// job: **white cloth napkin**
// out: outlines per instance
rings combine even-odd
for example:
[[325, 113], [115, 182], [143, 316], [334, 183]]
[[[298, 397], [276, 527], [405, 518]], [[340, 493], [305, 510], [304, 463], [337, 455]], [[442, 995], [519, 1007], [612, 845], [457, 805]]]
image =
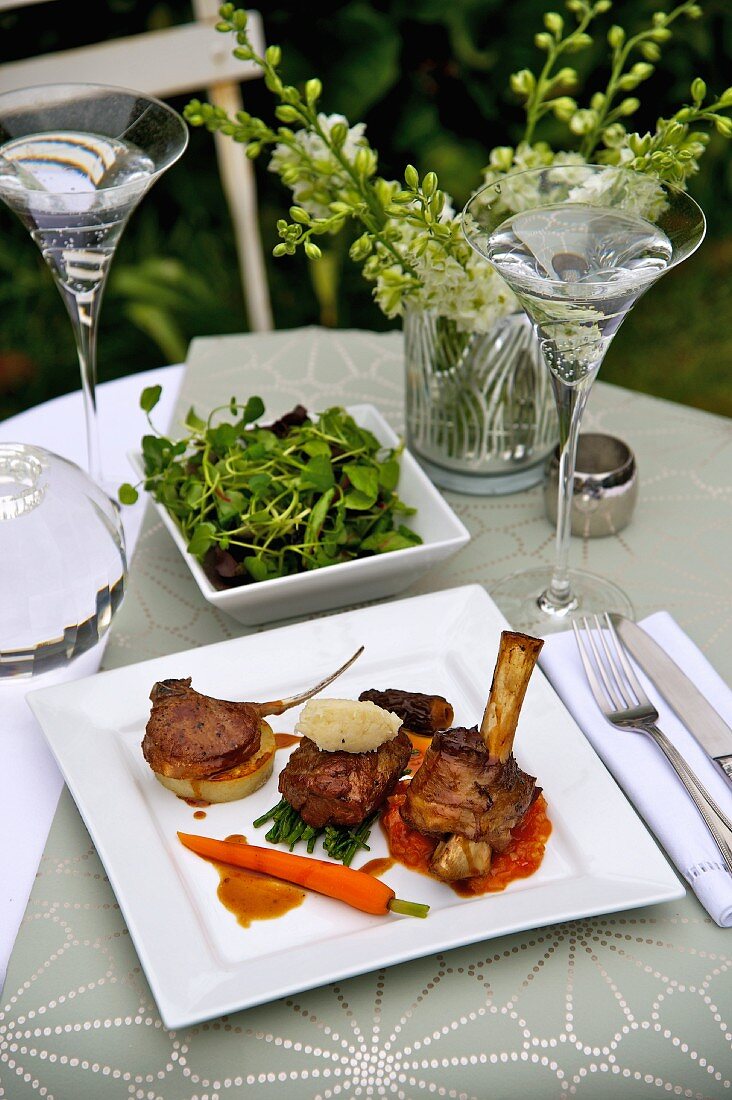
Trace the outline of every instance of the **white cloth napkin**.
[[[547, 637], [539, 663], [583, 732], [715, 922], [722, 927], [732, 927], [732, 879], [705, 824], [664, 755], [646, 735], [617, 730], [605, 720], [594, 701], [583, 669], [572, 631]], [[732, 726], [732, 691], [668, 613], [659, 611], [641, 622], [642, 626], [673, 658], [730, 726]], [[727, 815], [732, 818], [732, 787], [637, 666], [639, 678], [659, 713], [658, 725], [674, 744]]]

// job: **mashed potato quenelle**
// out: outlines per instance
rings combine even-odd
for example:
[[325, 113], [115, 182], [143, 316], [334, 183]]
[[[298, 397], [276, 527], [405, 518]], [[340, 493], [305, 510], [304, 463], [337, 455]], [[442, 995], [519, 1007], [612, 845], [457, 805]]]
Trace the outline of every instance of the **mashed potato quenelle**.
[[295, 727], [296, 732], [310, 739], [323, 751], [329, 752], [342, 751], [353, 753], [361, 753], [375, 750], [384, 743], [396, 737], [402, 724], [402, 719], [397, 715], [378, 706], [370, 701], [360, 702], [349, 699], [319, 698], [310, 700], [303, 709]]

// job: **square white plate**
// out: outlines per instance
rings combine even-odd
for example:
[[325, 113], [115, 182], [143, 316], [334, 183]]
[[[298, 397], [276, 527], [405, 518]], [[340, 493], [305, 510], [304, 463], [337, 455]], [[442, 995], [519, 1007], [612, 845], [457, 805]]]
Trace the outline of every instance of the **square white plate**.
[[[202, 594], [209, 603], [247, 625], [255, 625], [386, 597], [403, 591], [437, 563], [453, 555], [469, 541], [470, 534], [411, 454], [405, 448], [400, 459], [399, 495], [405, 503], [417, 509], [415, 515], [406, 517], [405, 521], [423, 540], [422, 544], [284, 577], [220, 590], [215, 588], [199, 563], [187, 550], [187, 543], [173, 518], [164, 506], [150, 499], [185, 560]], [[347, 411], [360, 426], [370, 430], [385, 447], [396, 447], [401, 441], [373, 404], [348, 406]], [[129, 457], [138, 474], [145, 476], [141, 454], [135, 454]]]
[[[266, 843], [251, 822], [279, 800], [275, 777], [247, 800], [209, 807], [204, 821], [193, 820], [193, 809], [157, 784], [139, 749], [150, 707], [148, 698], [152, 683], [162, 678], [191, 676], [197, 690], [223, 698], [263, 700], [286, 696], [318, 681], [364, 643], [366, 652], [337, 683], [337, 696], [355, 697], [367, 687], [398, 687], [442, 694], [455, 705], [455, 725], [473, 725], [482, 717], [504, 620], [481, 586], [467, 586], [320, 619], [168, 656], [29, 694], [30, 701], [106, 868], [166, 1026], [176, 1028], [336, 980], [438, 951], [564, 920], [679, 898], [685, 891], [659, 849], [539, 669], [534, 672], [523, 707], [516, 742], [516, 759], [543, 785], [553, 829], [542, 866], [532, 877], [512, 884], [505, 892], [472, 899], [458, 897], [449, 887], [396, 864], [384, 877], [398, 896], [431, 904], [429, 918], [372, 917], [312, 893], [301, 906], [275, 920], [256, 922], [245, 930], [217, 899], [217, 870], [179, 845], [177, 829], [220, 837], [242, 832], [252, 842]], [[388, 853], [378, 825], [360, 862]], [[298, 709], [272, 720], [277, 732], [292, 730]], [[279, 750], [276, 769], [284, 765], [286, 752]]]

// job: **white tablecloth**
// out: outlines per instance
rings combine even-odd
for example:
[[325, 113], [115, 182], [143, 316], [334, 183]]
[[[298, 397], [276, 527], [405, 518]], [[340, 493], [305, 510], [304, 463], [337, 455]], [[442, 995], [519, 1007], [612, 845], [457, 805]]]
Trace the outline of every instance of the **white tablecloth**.
[[[60, 681], [89, 675], [98, 669], [104, 646], [102, 642], [66, 669], [29, 680], [14, 682], [0, 681], [2, 724], [0, 730], [0, 765], [3, 775], [3, 794], [0, 800], [0, 835], [4, 839], [0, 873], [0, 989], [4, 980], [7, 964], [49, 831], [63, 782], [40, 730], [25, 701], [26, 691]], [[160, 383], [164, 394], [154, 413], [157, 426], [164, 427], [170, 417], [184, 369], [176, 366], [149, 371], [99, 386], [98, 391], [102, 459], [105, 481], [114, 484], [133, 479], [127, 456], [147, 430], [147, 423], [137, 401], [143, 387]], [[0, 423], [0, 441], [37, 444], [85, 466], [86, 458], [85, 436], [81, 396], [79, 392], [60, 397]], [[142, 497], [134, 507], [122, 509], [128, 555], [132, 552], [141, 524], [144, 506]]]

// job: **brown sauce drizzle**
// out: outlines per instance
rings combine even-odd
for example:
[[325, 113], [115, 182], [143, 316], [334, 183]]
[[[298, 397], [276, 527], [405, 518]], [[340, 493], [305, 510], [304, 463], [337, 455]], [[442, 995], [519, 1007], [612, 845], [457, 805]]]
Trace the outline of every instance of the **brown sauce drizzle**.
[[298, 743], [301, 741], [301, 737], [295, 734], [279, 733], [275, 733], [275, 743], [276, 749], [286, 748]]
[[[217, 894], [220, 901], [236, 918], [238, 923], [245, 928], [250, 926], [252, 921], [272, 919], [278, 917], [302, 904], [307, 894], [300, 888], [265, 875], [213, 860], [208, 860], [217, 870], [220, 878]], [[226, 837], [227, 842], [246, 844], [246, 837], [236, 834]]]
[[196, 810], [193, 815], [194, 819], [199, 820], [205, 819], [207, 815], [204, 810]]
[[[208, 807], [212, 804], [207, 800], [196, 797], [189, 797], [178, 795], [178, 797], [188, 805], [192, 807]], [[191, 781], [192, 785], [195, 781]]]
[[392, 868], [396, 862], [394, 858], [386, 857], [372, 859], [362, 866], [357, 869], [363, 872], [370, 874], [375, 877], [378, 877]]

